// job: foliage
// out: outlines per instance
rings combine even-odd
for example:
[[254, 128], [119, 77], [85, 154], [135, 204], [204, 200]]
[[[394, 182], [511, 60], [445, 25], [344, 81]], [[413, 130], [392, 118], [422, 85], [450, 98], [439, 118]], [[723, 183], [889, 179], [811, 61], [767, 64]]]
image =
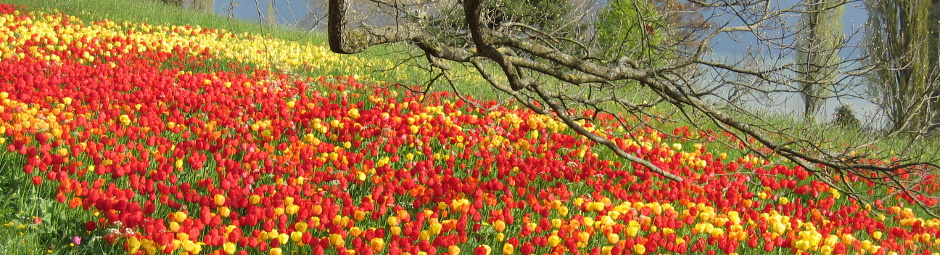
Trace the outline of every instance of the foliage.
[[159, 0], [162, 2], [169, 5], [178, 6], [183, 6], [184, 0]]
[[800, 84], [800, 90], [804, 103], [804, 120], [813, 120], [815, 115], [824, 103], [826, 98], [830, 97], [835, 86], [841, 60], [838, 54], [844, 39], [842, 16], [845, 8], [841, 0], [815, 0], [808, 3], [806, 7], [808, 10], [802, 16], [801, 21], [803, 29], [798, 39], [800, 46], [796, 54]]
[[849, 129], [858, 130], [861, 126], [860, 121], [855, 116], [849, 105], [844, 104], [836, 109], [833, 120], [833, 124], [837, 126], [843, 127]]
[[203, 11], [212, 11], [214, 7], [215, 0], [160, 0], [158, 1], [169, 5], [179, 7], [188, 7], [196, 10]]
[[927, 47], [928, 38], [931, 37], [930, 26], [927, 22], [930, 8], [930, 0], [867, 0], [866, 4], [870, 12], [866, 38], [869, 61], [880, 67], [869, 74], [869, 91], [872, 96], [879, 99], [879, 103], [887, 114], [893, 125], [893, 130], [918, 133], [930, 128], [933, 114], [929, 106], [932, 100], [931, 93], [937, 90], [936, 72], [929, 62], [930, 51]]
[[560, 1], [546, 0], [523, 0], [519, 1], [507, 0], [488, 0], [487, 5], [488, 19], [492, 22], [494, 26], [498, 26], [506, 22], [516, 22], [533, 25], [548, 32], [554, 32], [566, 26], [571, 21], [564, 19], [572, 8], [570, 1], [564, 0]]
[[656, 47], [662, 47], [664, 20], [655, 7], [644, 0], [613, 0], [605, 10], [601, 12], [596, 23], [597, 37], [600, 51], [607, 55], [606, 57], [621, 55], [631, 56], [637, 59], [660, 60], [667, 59], [663, 52]]
[[[56, 200], [55, 187], [38, 175], [31, 178], [21, 172], [27, 161], [26, 156], [4, 150], [0, 155], [0, 205], [0, 254], [35, 254], [46, 253], [65, 254], [109, 254], [116, 251], [112, 245], [95, 236], [102, 236], [105, 231], [92, 232], [85, 229], [84, 224], [94, 218], [81, 209], [73, 208]], [[6, 144], [6, 138], [0, 135], [0, 144]]]
[[[537, 29], [542, 33], [571, 32], [578, 24], [570, 20], [565, 20], [572, 8], [570, 1], [530, 0], [485, 0], [483, 13], [487, 18], [487, 26], [491, 29], [503, 29], [526, 33], [534, 33], [529, 29]], [[431, 25], [426, 28], [433, 33], [451, 33], [455, 30], [465, 34], [469, 28], [463, 15], [463, 10], [455, 4], [436, 7], [440, 9], [434, 11], [436, 15], [429, 21]], [[447, 42], [452, 45], [461, 45], [471, 42], [462, 36], [454, 35]], [[515, 27], [519, 24], [525, 24], [531, 28]]]
[[[702, 31], [714, 25], [712, 21], [705, 19], [702, 14], [704, 9], [694, 3], [671, 0], [617, 0], [608, 2], [606, 6], [601, 10], [595, 23], [596, 37], [600, 49], [609, 57], [613, 54], [631, 55], [635, 58], [645, 59], [653, 57], [660, 59], [668, 59], [684, 52], [695, 51], [700, 45], [701, 41], [696, 39]], [[617, 49], [627, 50], [625, 53]]]

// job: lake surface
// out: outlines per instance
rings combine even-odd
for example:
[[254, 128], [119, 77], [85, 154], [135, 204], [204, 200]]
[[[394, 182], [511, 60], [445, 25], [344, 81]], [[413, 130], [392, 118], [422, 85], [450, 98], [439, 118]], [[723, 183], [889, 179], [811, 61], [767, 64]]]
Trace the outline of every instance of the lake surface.
[[[306, 30], [313, 29], [324, 26], [326, 22], [325, 13], [327, 6], [327, 0], [216, 0], [214, 10], [217, 15], [262, 23], [268, 23], [270, 14], [274, 15], [273, 20], [280, 26], [294, 27]], [[858, 98], [834, 98], [827, 101], [821, 110], [819, 120], [829, 120], [837, 107], [843, 104], [850, 104], [859, 119], [874, 126], [880, 126], [885, 125], [884, 115], [871, 101]], [[770, 111], [782, 114], [801, 114], [802, 100], [796, 93], [780, 93], [769, 98], [765, 97], [761, 100], [748, 102], [749, 107], [766, 108]], [[713, 47], [714, 56], [720, 58], [734, 58], [743, 54], [747, 46], [741, 42], [754, 41], [748, 39], [749, 35], [741, 35], [735, 38], [716, 38]], [[859, 2], [847, 5], [842, 19], [845, 24], [844, 31], [849, 34], [862, 28], [867, 18], [867, 13]], [[782, 0], [774, 2], [778, 7], [789, 6], [799, 2], [797, 0]], [[853, 54], [861, 54], [861, 50], [856, 49], [839, 55], [844, 58], [851, 58]], [[862, 34], [855, 34], [849, 38], [849, 44], [857, 44]], [[799, 16], [793, 16], [795, 21]]]
[[294, 26], [302, 28], [312, 28], [319, 20], [326, 21], [317, 15], [323, 15], [326, 4], [326, 0], [215, 0], [215, 4], [214, 9], [215, 13], [221, 16], [227, 16], [243, 20], [247, 20], [260, 23], [267, 22], [268, 15], [273, 11], [275, 19], [278, 25], [285, 26]]

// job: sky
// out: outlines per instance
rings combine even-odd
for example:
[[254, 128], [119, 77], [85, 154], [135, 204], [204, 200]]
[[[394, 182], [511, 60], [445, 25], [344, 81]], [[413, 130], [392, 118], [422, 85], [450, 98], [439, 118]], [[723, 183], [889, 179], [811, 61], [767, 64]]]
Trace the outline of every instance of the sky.
[[[262, 22], [268, 14], [268, 5], [272, 6], [276, 13], [276, 20], [279, 25], [290, 26], [297, 26], [308, 29], [319, 22], [326, 23], [322, 8], [326, 6], [325, 0], [215, 0], [215, 12], [221, 16], [230, 16], [238, 19]], [[882, 115], [874, 104], [867, 100], [857, 98], [829, 99], [818, 117], [823, 120], [828, 119], [837, 107], [843, 104], [850, 104], [856, 114], [860, 119], [867, 120], [877, 126], [884, 125], [884, 120], [877, 117]], [[733, 58], [746, 54], [746, 48], [750, 42], [757, 41], [755, 36], [742, 33], [732, 36], [723, 36], [715, 38], [712, 51], [717, 58]], [[779, 113], [788, 114], [801, 114], [802, 100], [795, 94], [774, 96], [764, 105], [753, 103], [748, 107], [765, 107]], [[863, 28], [867, 15], [860, 0], [847, 4], [842, 18], [845, 33], [850, 34]], [[780, 0], [772, 2], [779, 7], [787, 7], [799, 3], [799, 0]], [[847, 58], [855, 54], [863, 54], [860, 49], [842, 51], [840, 57]], [[857, 45], [863, 35], [855, 33], [854, 37], [849, 37], [849, 45]], [[794, 14], [789, 22], [795, 22], [800, 17]], [[741, 25], [741, 21], [732, 21], [730, 25]], [[311, 13], [318, 13], [318, 15], [308, 15]]]

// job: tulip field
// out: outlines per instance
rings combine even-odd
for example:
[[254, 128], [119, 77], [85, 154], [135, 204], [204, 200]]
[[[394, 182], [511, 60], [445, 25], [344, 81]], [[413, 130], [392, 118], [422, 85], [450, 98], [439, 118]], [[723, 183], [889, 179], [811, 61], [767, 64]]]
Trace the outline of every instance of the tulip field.
[[[916, 213], [907, 197], [866, 204], [850, 199], [798, 167], [768, 161], [724, 145], [734, 139], [722, 131], [675, 127], [664, 133], [649, 128], [639, 131], [602, 123], [582, 123], [591, 130], [609, 137], [624, 149], [686, 179], [672, 183], [581, 138], [556, 119], [508, 104], [486, 112], [446, 92], [415, 94], [402, 87], [361, 79], [362, 59], [331, 54], [326, 47], [191, 26], [173, 27], [124, 22], [83, 20], [61, 13], [30, 11], [18, 6], [0, 4], [0, 173], [8, 202], [0, 225], [0, 252], [31, 254], [657, 254], [932, 254], [940, 249], [940, 221]], [[322, 70], [350, 70], [345, 76], [302, 76], [291, 70]], [[864, 187], [865, 179], [848, 178]], [[493, 107], [494, 102], [474, 102]]]

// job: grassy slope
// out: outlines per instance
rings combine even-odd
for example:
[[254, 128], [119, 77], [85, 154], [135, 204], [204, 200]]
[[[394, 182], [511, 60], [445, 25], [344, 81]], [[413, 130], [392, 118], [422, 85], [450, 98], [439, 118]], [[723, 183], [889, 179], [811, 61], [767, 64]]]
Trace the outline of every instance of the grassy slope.
[[[308, 43], [326, 45], [326, 34], [315, 32], [304, 32], [289, 28], [264, 26], [251, 22], [239, 20], [235, 20], [213, 15], [208, 15], [204, 12], [174, 7], [152, 0], [76, 0], [54, 1], [30, 0], [0, 0], [0, 1], [25, 6], [30, 9], [41, 10], [57, 10], [87, 20], [111, 19], [116, 21], [143, 22], [155, 25], [198, 25], [205, 28], [212, 28], [223, 29], [237, 33], [264, 34], [275, 38], [302, 43]], [[826, 137], [853, 140], [869, 134], [835, 129], [828, 125], [812, 126], [813, 133], [821, 133]], [[793, 126], [792, 130], [804, 129], [805, 124], [790, 117], [770, 116], [745, 116], [745, 118], [765, 119], [768, 125], [784, 125]], [[392, 46], [391, 48], [377, 47], [356, 56], [367, 58], [387, 60], [393, 58], [389, 56], [403, 50], [400, 46]], [[426, 81], [427, 73], [412, 69], [405, 71], [407, 78], [401, 81], [402, 76], [387, 75], [383, 77], [394, 77], [396, 82], [409, 83], [418, 83]], [[476, 95], [482, 93], [485, 98], [490, 99], [500, 98], [487, 86], [479, 84], [465, 84], [461, 89]], [[451, 89], [438, 83], [436, 89]], [[715, 128], [709, 124], [705, 128]]]
[[[198, 11], [184, 10], [153, 1], [145, 0], [79, 0], [57, 1], [29, 0], [0, 0], [3, 2], [27, 6], [30, 10], [50, 10], [54, 9], [88, 20], [110, 19], [118, 21], [143, 22], [158, 25], [189, 25], [198, 24], [203, 27], [223, 29], [238, 33], [245, 33], [263, 34], [282, 39], [303, 42], [324, 44], [326, 36], [316, 33], [306, 33], [288, 29], [267, 27], [249, 22], [228, 19], [210, 15]], [[22, 243], [22, 240], [37, 240], [36, 231], [20, 231], [0, 231], [0, 253], [8, 253], [10, 247], [28, 248], [18, 250], [23, 253], [29, 248], [42, 247], [46, 244]], [[41, 211], [55, 211], [52, 206], [41, 203], [36, 203], [28, 208], [11, 206], [11, 203], [0, 203], [0, 215], [7, 215], [12, 218], [0, 216], [0, 222], [7, 222], [13, 220], [25, 221], [30, 219], [23, 216], [29, 214], [28, 210]], [[815, 127], [827, 137], [844, 137], [841, 139], [854, 139], [864, 135], [850, 132], [846, 133], [826, 127]], [[28, 180], [12, 180], [4, 179], [0, 175], [0, 193], [12, 195], [15, 191], [6, 190], [12, 187], [8, 183], [23, 182], [28, 183]], [[385, 49], [366, 53], [373, 55], [365, 57], [382, 58], [389, 51]], [[14, 167], [5, 167], [3, 162], [12, 162], [7, 158], [0, 158], [0, 169], [18, 169]], [[44, 199], [19, 197], [20, 204], [31, 201]], [[413, 72], [411, 77], [417, 78], [422, 74]], [[791, 122], [783, 118], [778, 122]], [[479, 90], [483, 87], [473, 87], [472, 90]], [[52, 199], [51, 193], [46, 199]], [[21, 237], [7, 239], [18, 235]], [[4, 198], [3, 201], [13, 201]], [[82, 222], [82, 218], [75, 221]]]
[[[80, 254], [108, 254], [114, 247], [110, 247], [101, 240], [82, 240], [83, 245], [75, 249], [48, 249], [52, 247], [67, 245], [63, 240], [69, 240], [72, 236], [81, 235], [80, 231], [75, 231], [77, 225], [92, 219], [91, 215], [80, 213], [81, 209], [71, 209], [55, 201], [54, 194], [46, 192], [38, 192], [29, 180], [11, 178], [12, 174], [0, 172], [0, 221], [6, 224], [0, 228], [0, 254], [54, 254], [76, 252]], [[109, 19], [121, 22], [143, 22], [155, 25], [199, 25], [203, 27], [223, 29], [238, 33], [266, 34], [273, 37], [305, 43], [325, 44], [325, 36], [317, 33], [308, 33], [282, 28], [272, 28], [245, 21], [233, 20], [196, 11], [177, 8], [154, 1], [144, 0], [73, 0], [57, 1], [35, 0], [2, 0], [1, 2], [24, 6], [29, 10], [49, 11], [56, 10], [78, 17], [86, 21]], [[0, 170], [20, 171], [25, 160], [25, 156], [3, 152], [0, 156]], [[38, 227], [30, 223], [36, 220], [35, 215], [44, 223]]]
[[[324, 33], [313, 31], [302, 31], [285, 27], [274, 27], [261, 25], [256, 23], [213, 15], [200, 11], [176, 7], [152, 0], [74, 0], [54, 1], [32, 0], [0, 0], [2, 2], [25, 6], [31, 10], [51, 11], [56, 10], [89, 21], [108, 19], [120, 22], [139, 22], [155, 25], [187, 25], [226, 30], [238, 34], [244, 33], [264, 35], [279, 39], [305, 44], [327, 45], [327, 38]], [[355, 57], [366, 59], [365, 63], [373, 64], [368, 70], [375, 70], [370, 75], [374, 80], [398, 82], [404, 84], [421, 84], [427, 81], [428, 73], [418, 66], [426, 66], [426, 59], [416, 58], [407, 63], [401, 63], [397, 57], [407, 53], [408, 49], [399, 45], [391, 45], [386, 47], [373, 47]], [[481, 94], [484, 99], [497, 99], [496, 93], [487, 87], [481, 86], [482, 80], [466, 75], [457, 74], [451, 77], [460, 83], [473, 85], [464, 89], [477, 95]], [[347, 74], [341, 70], [325, 74]], [[324, 75], [324, 73], [317, 73], [313, 76]], [[455, 66], [459, 70], [463, 70], [461, 66]], [[449, 85], [442, 88], [450, 89]]]
[[[284, 40], [325, 45], [327, 40], [325, 34], [316, 32], [304, 32], [289, 28], [264, 26], [249, 21], [235, 20], [213, 15], [208, 15], [204, 12], [170, 6], [154, 0], [74, 0], [54, 1], [32, 0], [0, 0], [2, 2], [22, 5], [33, 10], [57, 10], [80, 18], [87, 21], [106, 19], [131, 22], [142, 22], [154, 25], [196, 25], [206, 28], [222, 29], [237, 33], [261, 34]], [[790, 134], [811, 140], [832, 141], [830, 145], [847, 144], [839, 141], [857, 141], [871, 139], [871, 134], [834, 127], [828, 124], [816, 125], [809, 125], [792, 117], [784, 116], [763, 115], [759, 116], [740, 116], [748, 122], [777, 127], [781, 130], [799, 131], [801, 134]], [[425, 71], [407, 65], [391, 70], [379, 70], [374, 74], [375, 79], [398, 82], [405, 84], [419, 84], [426, 82], [429, 74]], [[499, 100], [507, 98], [479, 80], [457, 77], [459, 91], [486, 100]], [[384, 61], [397, 63], [406, 49], [397, 45], [386, 47], [374, 47], [356, 56], [377, 62]], [[932, 141], [924, 141], [926, 144], [912, 145], [895, 139], [878, 143], [882, 149], [874, 153], [883, 157], [897, 156], [892, 151], [901, 152], [910, 150], [914, 147], [923, 146], [930, 148], [940, 147]], [[706, 129], [719, 129], [712, 122], [689, 123], [682, 118], [677, 118], [677, 122], [672, 122], [665, 125], [662, 130], [670, 130], [675, 127], [696, 125]], [[450, 84], [437, 83], [433, 85], [432, 90], [451, 90]], [[734, 157], [744, 155], [748, 151], [728, 151]], [[663, 103], [660, 111], [666, 112], [673, 107]], [[460, 70], [456, 76], [469, 76], [465, 70]], [[419, 58], [412, 64], [421, 65], [424, 58]], [[940, 150], [928, 150], [924, 151], [940, 154]], [[937, 155], [923, 155], [927, 158], [937, 158]], [[692, 117], [701, 120], [704, 116]], [[458, 70], [464, 66], [457, 65]], [[783, 144], [787, 141], [776, 141]]]
[[320, 44], [325, 44], [327, 38], [322, 33], [306, 32], [279, 27], [275, 28], [246, 21], [230, 19], [213, 15], [207, 15], [203, 12], [195, 10], [173, 7], [158, 1], [148, 0], [65, 0], [57, 1], [35, 0], [4, 0], [1, 2], [25, 6], [32, 10], [42, 10], [46, 11], [57, 10], [80, 18], [84, 20], [93, 20], [110, 19], [115, 21], [142, 22], [154, 25], [199, 25], [206, 28], [224, 29], [236, 33], [242, 33], [263, 34], [287, 40]]

